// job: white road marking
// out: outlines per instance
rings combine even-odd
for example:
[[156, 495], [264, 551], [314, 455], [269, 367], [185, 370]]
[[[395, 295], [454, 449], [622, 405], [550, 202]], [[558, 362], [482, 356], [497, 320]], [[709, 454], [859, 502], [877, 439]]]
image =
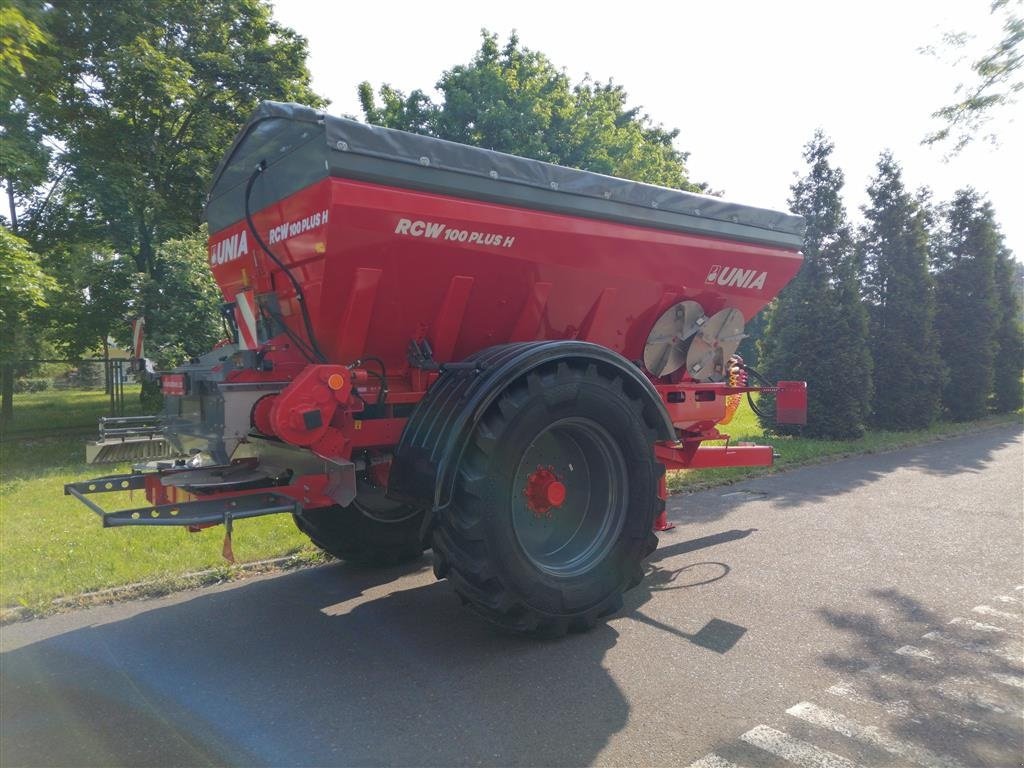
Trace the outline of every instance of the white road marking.
[[975, 720], [961, 715], [945, 712], [921, 712], [911, 708], [907, 700], [894, 700], [886, 701], [860, 693], [849, 681], [841, 681], [827, 689], [828, 694], [873, 708], [877, 707], [895, 717], [906, 718], [912, 721], [920, 721], [922, 717], [939, 717], [956, 723], [963, 728], [977, 730], [982, 728], [982, 724]]
[[[977, 687], [977, 680], [963, 677], [953, 677], [944, 682], [922, 683], [928, 691], [963, 704], [968, 704], [1001, 714], [1024, 714], [1021, 707], [997, 701], [984, 695], [972, 692], [964, 693], [959, 687], [973, 688]], [[909, 681], [905, 678], [894, 674], [881, 672], [877, 666], [873, 666], [861, 671], [861, 674], [868, 673], [874, 673], [879, 680], [899, 686], [906, 686]]]
[[844, 698], [857, 703], [875, 707], [880, 707], [889, 714], [898, 717], [910, 717], [911, 709], [905, 700], [882, 701], [862, 694], [850, 683], [846, 681], [841, 681], [827, 689], [827, 693], [839, 697]]
[[896, 740], [881, 733], [877, 727], [865, 726], [839, 713], [818, 706], [810, 702], [802, 702], [787, 710], [787, 714], [817, 726], [829, 729], [855, 740], [880, 748], [889, 753], [925, 766], [943, 768], [963, 768], [962, 764], [954, 759], [942, 756], [921, 747]]
[[[977, 693], [965, 693], [956, 686], [972, 688], [977, 686], [977, 680], [961, 677], [951, 678], [942, 683], [933, 682], [925, 684], [928, 691], [963, 704], [973, 705], [1000, 714], [1024, 714], [1020, 706], [1001, 702]], [[882, 672], [876, 664], [863, 670], [860, 674], [873, 674], [877, 680], [905, 687], [910, 681], [900, 676]], [[827, 690], [836, 695], [846, 695], [846, 691], [853, 691], [853, 684], [842, 680], [840, 684]], [[934, 714], [953, 719], [958, 719], [955, 715], [938, 712]]]
[[831, 752], [824, 750], [765, 725], [759, 725], [739, 737], [745, 742], [805, 768], [857, 768], [857, 764]]
[[994, 648], [983, 644], [965, 641], [947, 634], [941, 631], [932, 631], [923, 635], [923, 639], [931, 640], [961, 649], [969, 652], [989, 654], [1016, 663], [1024, 663], [1024, 652], [1014, 653], [1001, 648]]
[[[810, 724], [833, 731], [853, 740], [881, 749], [899, 758], [931, 768], [964, 768], [956, 759], [935, 753], [924, 747], [901, 741], [885, 734], [877, 726], [865, 726], [838, 712], [804, 701], [786, 710], [787, 714]], [[740, 736], [740, 740], [803, 768], [859, 768], [853, 761], [765, 725], [759, 725]], [[988, 729], [987, 725], [964, 716], [931, 708], [923, 712], [905, 700], [883, 700], [859, 691], [852, 682], [841, 680], [826, 690], [830, 695], [860, 704], [878, 708], [895, 717], [917, 720], [923, 717], [941, 717], [971, 729]], [[977, 680], [964, 677], [952, 677], [940, 683], [921, 683], [924, 690], [952, 701], [984, 709], [994, 713], [1024, 718], [1024, 708], [975, 692]], [[1024, 650], [1013, 651], [959, 638], [943, 631], [935, 630], [924, 634], [921, 638], [969, 652], [991, 655], [1018, 665], [1024, 663]], [[1024, 689], [1024, 673], [979, 671], [979, 675], [1017, 689]], [[1007, 633], [1006, 628], [958, 616], [948, 623], [989, 634]], [[941, 661], [932, 650], [905, 644], [895, 650], [896, 654], [937, 664]], [[1006, 621], [1021, 622], [1024, 617], [985, 604], [972, 608], [973, 613]], [[691, 764], [687, 768], [741, 768], [734, 763], [712, 753]], [[883, 671], [880, 663], [862, 670], [861, 674], [874, 675], [877, 680], [905, 687], [910, 681]], [[1003, 604], [1024, 605], [1024, 595], [997, 595], [992, 600]], [[1024, 584], [1014, 587], [1015, 593], [1024, 590]]]
[[[966, 693], [944, 684], [931, 685], [932, 690], [944, 697], [958, 702], [962, 704], [972, 705], [998, 714], [1006, 714], [1018, 716], [1024, 715], [1024, 711], [1018, 706], [1002, 703], [980, 694], [974, 693]], [[958, 682], [971, 683], [972, 681], [959, 678]]]
[[1004, 628], [993, 625], [975, 621], [975, 620], [957, 617], [948, 622], [954, 625], [966, 626], [972, 629], [985, 632], [1001, 633], [1006, 631]]
[[906, 656], [924, 659], [930, 662], [937, 663], [938, 659], [929, 651], [908, 644], [897, 649], [894, 653]]
[[688, 768], [741, 768], [737, 765], [715, 754], [710, 754], [689, 765]]
[[[979, 673], [1004, 684], [1016, 687], [1024, 688], [1024, 675], [1019, 674], [1010, 674], [986, 670]], [[895, 653], [922, 659], [932, 663], [939, 663], [939, 659], [934, 656], [931, 652], [912, 646], [903, 646], [895, 651]], [[962, 681], [973, 682], [968, 678], [954, 678]]]
[[973, 608], [973, 612], [983, 615], [1014, 622], [1022, 621], [1020, 616], [996, 609], [986, 605], [980, 605]]

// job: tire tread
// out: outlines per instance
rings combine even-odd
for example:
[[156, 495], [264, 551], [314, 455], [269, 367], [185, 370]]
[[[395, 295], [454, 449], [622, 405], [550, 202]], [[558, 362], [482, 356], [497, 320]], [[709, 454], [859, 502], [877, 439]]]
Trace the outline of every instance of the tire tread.
[[[644, 415], [644, 403], [625, 392], [621, 376], [604, 376], [594, 363], [573, 366], [561, 361], [554, 366], [531, 372], [499, 397], [496, 404], [483, 416], [474, 438], [470, 440], [460, 465], [455, 500], [450, 508], [437, 515], [433, 532], [434, 561], [443, 565], [435, 570], [445, 575], [462, 601], [476, 613], [505, 630], [545, 638], [561, 637], [568, 632], [586, 632], [621, 609], [623, 592], [637, 585], [643, 578], [643, 566], [638, 562], [621, 575], [620, 588], [576, 615], [550, 615], [534, 609], [518, 598], [494, 570], [488, 558], [482, 518], [472, 507], [485, 501], [478, 488], [486, 477], [489, 459], [494, 455], [510, 422], [532, 396], [550, 403], [553, 392], [572, 385], [578, 392], [580, 382], [599, 383], [603, 388], [621, 396], [653, 445], [655, 437]], [[644, 510], [648, 533], [641, 546], [642, 557], [649, 555], [657, 545], [657, 537], [650, 531], [658, 505], [653, 503], [651, 510]], [[653, 450], [645, 460], [656, 465], [652, 472], [656, 479], [662, 470], [654, 459]]]

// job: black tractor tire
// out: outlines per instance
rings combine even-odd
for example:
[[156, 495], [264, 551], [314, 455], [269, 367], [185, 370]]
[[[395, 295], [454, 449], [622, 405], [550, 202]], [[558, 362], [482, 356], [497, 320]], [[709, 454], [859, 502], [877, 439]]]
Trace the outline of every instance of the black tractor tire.
[[[656, 516], [664, 507], [657, 490], [665, 468], [655, 460], [653, 416], [640, 398], [625, 391], [621, 376], [584, 361], [576, 364], [561, 362], [535, 370], [503, 392], [480, 420], [461, 459], [451, 506], [435, 515], [432, 537], [435, 576], [446, 577], [466, 605], [492, 623], [512, 632], [553, 638], [571, 631], [586, 631], [621, 607], [623, 593], [643, 580], [643, 560], [656, 548], [658, 540], [651, 530]], [[537, 483], [550, 485], [554, 477], [562, 488], [540, 504], [535, 493]], [[544, 510], [561, 497], [564, 501]]]
[[414, 560], [422, 555], [424, 548], [421, 538], [423, 511], [410, 511], [408, 517], [394, 522], [381, 521], [367, 514], [357, 499], [346, 507], [336, 506], [307, 510], [293, 516], [296, 525], [318, 548], [339, 559], [367, 566], [386, 567]]

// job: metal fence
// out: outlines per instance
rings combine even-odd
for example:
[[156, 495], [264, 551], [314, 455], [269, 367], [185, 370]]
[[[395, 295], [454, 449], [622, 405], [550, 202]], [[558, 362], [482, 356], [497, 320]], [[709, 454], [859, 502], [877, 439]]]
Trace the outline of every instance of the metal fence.
[[0, 380], [3, 396], [0, 411], [0, 439], [53, 435], [69, 432], [79, 435], [96, 431], [99, 418], [143, 415], [142, 384], [129, 359], [86, 358], [77, 360], [59, 359], [34, 359], [0, 363]]
[[107, 415], [116, 416], [124, 415], [126, 389], [132, 390], [140, 384], [129, 359], [86, 358], [78, 360], [56, 359], [39, 359], [21, 360], [6, 364], [10, 371], [1, 371], [0, 375], [12, 376], [15, 404], [23, 395], [50, 392], [69, 392], [76, 391], [105, 393], [109, 404]]

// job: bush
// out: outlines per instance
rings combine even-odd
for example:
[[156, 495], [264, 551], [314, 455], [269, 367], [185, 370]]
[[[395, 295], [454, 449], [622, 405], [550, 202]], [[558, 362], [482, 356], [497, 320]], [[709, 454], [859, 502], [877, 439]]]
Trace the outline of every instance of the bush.
[[14, 390], [15, 393], [30, 393], [41, 392], [51, 389], [51, 379], [39, 378], [20, 378], [15, 381]]

